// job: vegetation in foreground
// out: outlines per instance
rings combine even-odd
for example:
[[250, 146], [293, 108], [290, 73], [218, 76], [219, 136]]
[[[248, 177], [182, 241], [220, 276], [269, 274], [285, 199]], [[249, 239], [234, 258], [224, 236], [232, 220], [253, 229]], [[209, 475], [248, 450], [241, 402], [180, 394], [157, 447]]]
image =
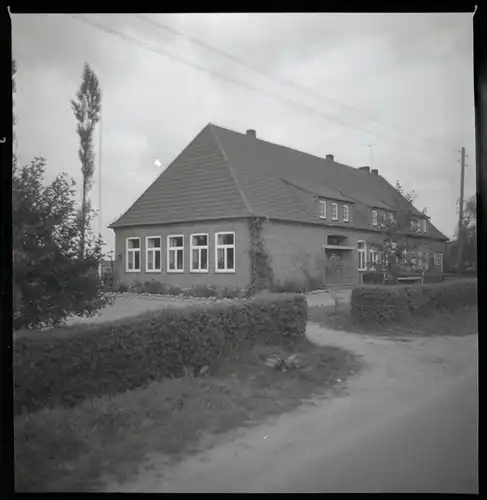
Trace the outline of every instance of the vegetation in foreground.
[[[126, 482], [138, 472], [138, 466], [149, 467], [154, 455], [173, 461], [180, 460], [185, 454], [197, 451], [211, 444], [212, 437], [242, 426], [255, 424], [270, 416], [293, 410], [309, 397], [329, 393], [348, 377], [361, 371], [361, 359], [356, 355], [335, 347], [318, 347], [301, 338], [292, 349], [258, 345], [244, 352], [237, 363], [224, 363], [214, 375], [195, 377], [190, 374], [180, 379], [165, 379], [125, 393], [88, 400], [71, 408], [46, 408], [33, 413], [24, 413], [15, 418], [15, 443], [16, 489], [23, 492], [48, 491], [100, 491], [107, 481]], [[265, 362], [266, 357], [278, 355], [284, 357], [292, 352], [298, 353], [303, 368], [284, 371], [267, 367]]]

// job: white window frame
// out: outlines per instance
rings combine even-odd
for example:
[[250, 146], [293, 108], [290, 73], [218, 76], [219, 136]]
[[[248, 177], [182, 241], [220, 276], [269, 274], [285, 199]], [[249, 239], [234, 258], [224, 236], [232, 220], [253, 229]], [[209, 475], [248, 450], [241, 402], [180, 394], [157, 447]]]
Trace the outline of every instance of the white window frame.
[[423, 233], [427, 233], [427, 223], [426, 219], [422, 219], [421, 222], [421, 229]]
[[[190, 272], [195, 273], [209, 273], [209, 259], [210, 255], [209, 248], [209, 233], [194, 233], [190, 235]], [[193, 238], [198, 236], [206, 236], [207, 245], [193, 245]], [[199, 258], [198, 261], [200, 265], [200, 269], [194, 269], [193, 262], [193, 251], [197, 249]], [[206, 249], [207, 253], [206, 265], [206, 269], [201, 269], [201, 250], [203, 250]]]
[[332, 220], [336, 221], [337, 219], [338, 221], [338, 204], [336, 203], [332, 203]]
[[349, 206], [347, 205], [343, 205], [343, 221], [345, 222], [349, 222]]
[[[443, 272], [443, 254], [441, 253], [434, 253], [433, 257], [434, 259], [434, 266], [435, 268], [440, 267], [440, 272]], [[440, 259], [440, 266], [437, 266], [437, 257], [441, 258]]]
[[[184, 235], [180, 234], [176, 234], [172, 235], [167, 235], [167, 265], [166, 269], [167, 273], [184, 273]], [[170, 253], [172, 252], [177, 254], [178, 250], [182, 251], [182, 269], [170, 269]], [[182, 246], [178, 247], [170, 247], [170, 238], [182, 238]], [[175, 265], [177, 265], [177, 256], [175, 259]]]
[[[327, 202], [324, 200], [320, 200], [319, 204], [320, 210], [320, 218], [322, 219], [326, 219], [327, 215]], [[322, 213], [323, 211], [323, 215]], [[322, 210], [323, 209], [325, 210]]]
[[[126, 272], [129, 273], [129, 272], [140, 273], [141, 271], [141, 238], [139, 237], [129, 237], [127, 238], [126, 239]], [[139, 254], [139, 268], [135, 270], [135, 256], [133, 257], [134, 269], [129, 269], [129, 253], [130, 253], [134, 254], [138, 252]], [[135, 240], [139, 241], [139, 247], [137, 248], [129, 248], [129, 241], [133, 241], [131, 240]]]
[[[156, 236], [147, 236], [145, 240], [146, 250], [145, 254], [146, 266], [146, 272], [162, 272], [162, 236], [154, 235]], [[160, 258], [160, 267], [158, 268], [149, 269], [149, 257], [148, 259], [149, 252], [153, 253], [153, 261], [154, 267], [156, 261], [155, 256], [156, 252], [159, 252]], [[149, 247], [148, 243], [150, 239], [156, 239], [156, 237], [159, 241], [159, 247]]]
[[[358, 262], [358, 271], [366, 271], [367, 269], [367, 246], [365, 241], [363, 240], [358, 240], [357, 242]], [[360, 263], [361, 259], [359, 254], [363, 254], [363, 265], [361, 268]], [[360, 249], [359, 246], [360, 243], [363, 243], [364, 245], [363, 249]]]
[[[231, 231], [224, 231], [215, 233], [215, 273], [235, 273], [236, 263], [236, 239], [235, 232]], [[233, 261], [234, 267], [231, 269], [227, 268], [227, 252], [224, 252], [225, 258], [224, 256], [225, 269], [218, 269], [218, 250], [227, 248], [233, 248]], [[223, 235], [227, 235], [232, 233], [233, 237], [233, 245], [225, 244], [218, 244], [218, 237]]]
[[378, 224], [378, 214], [377, 210], [372, 210], [372, 224], [373, 226], [377, 226]]

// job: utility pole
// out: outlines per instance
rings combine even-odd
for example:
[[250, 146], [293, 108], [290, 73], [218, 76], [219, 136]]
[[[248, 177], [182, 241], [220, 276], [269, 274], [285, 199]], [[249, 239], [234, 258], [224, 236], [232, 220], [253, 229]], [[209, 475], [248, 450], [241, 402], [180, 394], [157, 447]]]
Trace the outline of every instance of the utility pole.
[[461, 172], [460, 195], [459, 218], [457, 252], [457, 261], [456, 272], [458, 276], [460, 273], [462, 260], [463, 240], [463, 220], [464, 198], [464, 188], [465, 166], [465, 147], [461, 147], [461, 157], [460, 161], [461, 165]]

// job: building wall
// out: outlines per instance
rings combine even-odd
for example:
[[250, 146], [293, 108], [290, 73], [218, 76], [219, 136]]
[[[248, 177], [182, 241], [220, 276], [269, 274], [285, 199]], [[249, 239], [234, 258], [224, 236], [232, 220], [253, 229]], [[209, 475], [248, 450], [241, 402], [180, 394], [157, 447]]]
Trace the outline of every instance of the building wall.
[[[374, 241], [379, 242], [381, 237], [378, 233], [351, 228], [349, 230], [335, 227], [271, 221], [264, 225], [263, 235], [269, 252], [271, 256], [275, 279], [279, 282], [290, 281], [302, 282], [306, 279], [303, 267], [312, 273], [320, 273], [320, 262], [325, 261], [323, 246], [327, 244], [329, 235], [339, 235], [348, 237], [347, 246], [353, 246], [354, 250], [340, 252], [348, 277], [347, 282], [359, 283], [357, 242], [363, 240], [369, 247]], [[416, 252], [444, 253], [446, 248], [444, 242], [422, 238], [415, 241], [422, 244], [415, 249]]]
[[[119, 228], [115, 230], [115, 257], [116, 279], [131, 285], [137, 281], [142, 282], [156, 280], [168, 285], [175, 285], [184, 288], [197, 284], [203, 284], [221, 286], [231, 285], [246, 288], [250, 282], [249, 233], [246, 220], [229, 220], [225, 221], [175, 224], [156, 226]], [[235, 272], [215, 273], [215, 232], [235, 231]], [[209, 271], [206, 273], [190, 271], [190, 235], [196, 233], [209, 233]], [[184, 235], [183, 272], [167, 272], [167, 239], [169, 235]], [[146, 242], [145, 238], [151, 236], [162, 236], [162, 272], [146, 272]], [[141, 272], [126, 272], [126, 241], [127, 237], [141, 237]]]

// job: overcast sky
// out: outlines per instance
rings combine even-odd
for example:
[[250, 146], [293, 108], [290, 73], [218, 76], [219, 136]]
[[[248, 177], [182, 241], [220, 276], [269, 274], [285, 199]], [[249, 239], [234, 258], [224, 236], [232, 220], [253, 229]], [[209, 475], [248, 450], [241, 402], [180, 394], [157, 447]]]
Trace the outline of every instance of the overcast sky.
[[[333, 152], [337, 161], [353, 166], [371, 165], [393, 184], [399, 180], [406, 190], [416, 190], [418, 209], [426, 206], [434, 224], [449, 237], [454, 233], [460, 176], [459, 147], [466, 146], [468, 157], [465, 186], [466, 196], [475, 192], [475, 147], [473, 82], [473, 14], [149, 14], [150, 19], [192, 38], [196, 44], [130, 14], [82, 15], [98, 28], [66, 15], [12, 15], [13, 35], [13, 55], [18, 64], [16, 101], [18, 152], [22, 163], [40, 155], [47, 159], [48, 180], [65, 171], [81, 184], [76, 124], [70, 105], [80, 84], [83, 64], [88, 61], [99, 78], [102, 90], [102, 232], [109, 249], [114, 248], [114, 233], [105, 227], [121, 215], [208, 122], [242, 132], [249, 128], [256, 129], [258, 137], [322, 157]], [[93, 207], [98, 208], [100, 156], [97, 143], [95, 183], [92, 194]], [[257, 69], [259, 73], [198, 43], [210, 45]], [[184, 64], [156, 51], [164, 51], [194, 65]], [[236, 81], [238, 86], [216, 75]], [[213, 72], [198, 71], [194, 66]]]

